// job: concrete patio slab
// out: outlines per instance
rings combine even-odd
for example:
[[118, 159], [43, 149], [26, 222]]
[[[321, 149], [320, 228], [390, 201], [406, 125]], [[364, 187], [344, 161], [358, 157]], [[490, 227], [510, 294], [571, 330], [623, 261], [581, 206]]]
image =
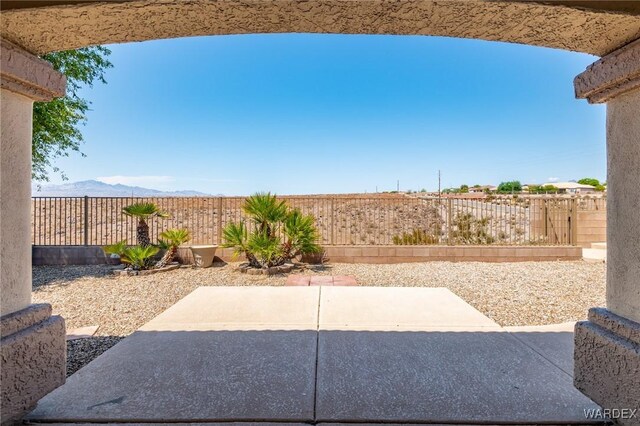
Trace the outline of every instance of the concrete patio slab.
[[[173, 422], [134, 423], [126, 423], [121, 422], [117, 423], [47, 423], [48, 426], [92, 426], [125, 424], [128, 426], [163, 426], [167, 425], [176, 426], [309, 426], [309, 423], [273, 422], [208, 422], [204, 423], [200, 422], [191, 422], [187, 423], [181, 422], [177, 423]], [[25, 422], [25, 424], [42, 424], [35, 422]]]
[[524, 423], [587, 424], [582, 410], [598, 407], [574, 388], [570, 376], [530, 347], [447, 290], [418, 288], [316, 287], [201, 287], [70, 377], [64, 385], [42, 399], [28, 418], [29, 422], [70, 424], [95, 423], [160, 424], [211, 424], [233, 422], [239, 425], [330, 422], [451, 424]]
[[200, 287], [142, 327], [140, 331], [180, 330], [317, 330], [319, 288], [303, 287], [258, 287], [254, 286], [238, 287], [223, 286], [219, 287]]
[[441, 330], [445, 328], [449, 330], [485, 330], [502, 331], [500, 326], [447, 289], [441, 288], [378, 287], [322, 287], [320, 299], [319, 329], [324, 330], [355, 330], [416, 331]]
[[505, 327], [512, 335], [548, 360], [566, 373], [573, 377], [573, 370], [574, 332], [575, 322], [568, 322], [566, 323], [537, 326], [523, 326]]
[[166, 422], [233, 421], [278, 420], [309, 421], [313, 419], [316, 344], [317, 334], [312, 331], [139, 331], [124, 340], [69, 378], [66, 384], [43, 398], [27, 419], [70, 422], [162, 421]]
[[319, 331], [316, 401], [316, 417], [318, 421], [357, 422], [442, 423], [488, 424], [505, 423], [510, 424], [553, 423], [558, 424], [587, 423], [583, 409], [596, 409], [596, 405], [572, 386], [572, 378], [506, 332], [478, 331], [454, 332], [333, 331]]
[[39, 420], [73, 422], [161, 421], [165, 422], [232, 421], [309, 421], [313, 419], [317, 322], [318, 288], [210, 287], [204, 287], [196, 290], [176, 304], [69, 378], [66, 384], [43, 398], [28, 418], [32, 421]]

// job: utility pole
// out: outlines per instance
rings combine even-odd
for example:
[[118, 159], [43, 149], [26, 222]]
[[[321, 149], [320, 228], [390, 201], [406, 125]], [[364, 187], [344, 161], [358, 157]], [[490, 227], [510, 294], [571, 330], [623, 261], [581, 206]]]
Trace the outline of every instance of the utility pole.
[[441, 194], [441, 170], [438, 170], [438, 197], [440, 200]]
[[397, 180], [397, 190], [398, 194], [400, 191], [399, 184], [399, 180]]

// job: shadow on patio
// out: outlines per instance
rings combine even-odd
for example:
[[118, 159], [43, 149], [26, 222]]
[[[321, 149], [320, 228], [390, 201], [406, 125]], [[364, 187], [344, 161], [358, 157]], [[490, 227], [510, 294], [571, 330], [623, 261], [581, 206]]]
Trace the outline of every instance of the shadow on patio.
[[[33, 422], [242, 422], [365, 423], [369, 422], [495, 424], [586, 424], [585, 411], [598, 407], [573, 387], [571, 376], [548, 359], [444, 289], [298, 288], [215, 288], [203, 286], [70, 377], [65, 385], [43, 398], [28, 419]], [[546, 338], [571, 340], [571, 332], [534, 333], [539, 342]]]

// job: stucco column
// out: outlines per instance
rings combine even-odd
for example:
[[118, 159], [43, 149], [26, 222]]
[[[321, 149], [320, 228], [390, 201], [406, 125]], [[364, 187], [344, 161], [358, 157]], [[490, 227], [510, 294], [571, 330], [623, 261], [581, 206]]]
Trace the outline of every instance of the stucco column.
[[622, 424], [640, 424], [640, 67], [640, 39], [595, 62], [574, 80], [577, 98], [587, 98], [590, 103], [607, 103], [607, 163], [608, 167], [607, 186], [607, 308], [592, 308], [589, 313], [589, 320], [576, 325], [575, 346], [575, 386], [604, 408], [638, 410], [631, 419], [631, 412], [616, 411], [618, 421]]
[[0, 195], [2, 202], [0, 206], [0, 283], [2, 292], [0, 299], [0, 312], [1, 316], [26, 308], [31, 303], [31, 274], [30, 215], [16, 213], [30, 211], [31, 151], [31, 144], [24, 141], [30, 141], [33, 101], [25, 96], [6, 90], [1, 90], [0, 106], [1, 111], [0, 158]]
[[13, 421], [33, 406], [38, 399], [64, 382], [66, 367], [65, 331], [63, 318], [51, 315], [51, 306], [45, 304], [31, 305], [31, 246], [30, 242], [32, 110], [34, 101], [45, 101], [65, 94], [65, 78], [46, 62], [4, 40], [0, 40], [0, 88], [0, 199], [0, 279], [1, 375], [1, 420], [3, 424]]

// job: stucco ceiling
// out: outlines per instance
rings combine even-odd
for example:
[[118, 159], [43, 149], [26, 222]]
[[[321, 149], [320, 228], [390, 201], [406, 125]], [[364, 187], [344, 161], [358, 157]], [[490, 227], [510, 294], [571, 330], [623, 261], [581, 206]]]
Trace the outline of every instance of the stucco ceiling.
[[0, 4], [2, 8], [1, 36], [37, 54], [98, 44], [117, 43], [202, 35], [299, 32], [304, 33], [387, 34], [408, 34], [458, 37], [529, 44], [583, 52], [602, 56], [640, 37], [640, 1], [596, 1], [574, 0], [524, 1], [514, 0], [220, 0], [128, 0], [104, 2], [81, 0], [51, 0], [19, 1], [3, 0]]
[[[575, 8], [634, 14], [640, 15], [640, 1], [632, 0], [569, 0], [546, 0], [534, 1], [528, 0], [494, 0], [494, 1], [531, 2], [552, 5], [558, 5]], [[0, 3], [0, 10], [22, 9], [64, 5], [71, 5], [83, 3], [97, 3], [106, 0], [2, 0]], [[133, 0], [109, 0], [111, 3], [131, 1]]]

